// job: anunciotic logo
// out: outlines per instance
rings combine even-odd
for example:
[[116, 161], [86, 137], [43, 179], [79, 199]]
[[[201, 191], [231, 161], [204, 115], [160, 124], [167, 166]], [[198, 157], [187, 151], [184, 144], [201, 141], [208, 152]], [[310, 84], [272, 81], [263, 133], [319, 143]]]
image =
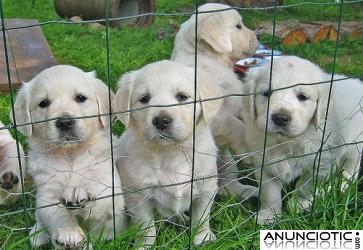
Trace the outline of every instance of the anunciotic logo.
[[363, 234], [363, 230], [260, 230], [260, 250], [285, 250], [306, 249], [310, 250], [343, 249], [341, 250], [350, 249], [363, 249], [362, 242]]

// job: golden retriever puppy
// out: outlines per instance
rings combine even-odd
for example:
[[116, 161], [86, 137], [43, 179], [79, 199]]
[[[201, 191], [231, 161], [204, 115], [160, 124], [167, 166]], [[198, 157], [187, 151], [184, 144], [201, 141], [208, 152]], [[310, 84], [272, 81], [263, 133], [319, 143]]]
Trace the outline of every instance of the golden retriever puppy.
[[[242, 93], [242, 83], [233, 71], [233, 67], [236, 61], [254, 54], [258, 46], [258, 42], [255, 33], [244, 26], [242, 19], [239, 13], [228, 5], [208, 3], [203, 5], [198, 8], [198, 13], [197, 33], [195, 36], [196, 16], [192, 15], [189, 19], [182, 24], [175, 38], [174, 48], [170, 59], [191, 66], [195, 66], [195, 47], [197, 50], [197, 66], [207, 72], [213, 80], [213, 82], [223, 88], [226, 95], [237, 95]], [[220, 174], [219, 183], [220, 187], [224, 187], [220, 193], [223, 194], [225, 190], [229, 193], [245, 198], [257, 194], [255, 187], [239, 184], [237, 174], [238, 170], [234, 164], [228, 164], [234, 160], [231, 160], [229, 149], [234, 153], [240, 154], [243, 159], [243, 154], [247, 152], [244, 132], [245, 132], [244, 124], [240, 116], [242, 110], [242, 106], [240, 98], [235, 96], [224, 99], [224, 103], [219, 113], [214, 118], [210, 125], [214, 137], [222, 155], [219, 159], [218, 169]]]
[[[4, 125], [0, 122], [0, 182], [0, 205], [5, 204], [10, 204], [14, 202], [21, 194], [22, 187], [21, 186], [21, 178], [22, 176], [24, 179], [26, 166], [23, 149], [19, 142], [19, 153], [18, 155], [17, 143], [8, 130], [4, 128]], [[19, 158], [20, 156], [20, 164], [19, 163]], [[19, 166], [21, 164], [21, 167]]]
[[[120, 141], [121, 149], [118, 156], [117, 166], [122, 179], [125, 196], [125, 204], [131, 215], [131, 221], [135, 224], [141, 225], [143, 229], [142, 237], [136, 241], [136, 246], [152, 246], [156, 236], [154, 217], [155, 210], [164, 216], [182, 216], [184, 211], [188, 211], [192, 203], [191, 222], [194, 230], [198, 230], [195, 235], [193, 243], [197, 245], [216, 238], [209, 227], [209, 214], [217, 188], [217, 174], [216, 159], [217, 149], [207, 123], [218, 111], [221, 104], [220, 100], [214, 101], [196, 102], [194, 111], [194, 99], [200, 100], [219, 96], [221, 90], [211, 83], [210, 79], [200, 71], [197, 81], [197, 92], [195, 97], [194, 90], [194, 68], [166, 60], [149, 64], [141, 69], [126, 74], [120, 79], [113, 103], [113, 110], [126, 127], [126, 131], [122, 136]], [[193, 143], [193, 125], [195, 137]], [[125, 113], [128, 109], [134, 111]], [[196, 150], [193, 153], [193, 144]]]
[[321, 181], [336, 171], [342, 171], [344, 178], [343, 186], [357, 178], [362, 148], [362, 144], [363, 118], [362, 109], [363, 83], [357, 79], [338, 80], [347, 78], [338, 74], [333, 82], [329, 106], [328, 101], [331, 74], [326, 73], [316, 65], [304, 59], [293, 56], [284, 56], [273, 61], [271, 84], [271, 89], [269, 88], [270, 76], [270, 63], [249, 72], [247, 78], [247, 82], [244, 86], [245, 93], [253, 93], [248, 97], [243, 97], [245, 110], [243, 117], [247, 127], [247, 140], [249, 148], [254, 153], [253, 160], [255, 167], [260, 167], [262, 163], [264, 140], [266, 134], [266, 147], [263, 171], [259, 171], [256, 175], [257, 180], [261, 180], [261, 206], [258, 215], [258, 222], [262, 224], [271, 222], [274, 217], [281, 213], [282, 200], [281, 195], [282, 185], [290, 182], [296, 178], [300, 177], [296, 187], [297, 199], [290, 199], [290, 203], [304, 209], [308, 208], [312, 202], [316, 173]]
[[[110, 197], [113, 192], [117, 193], [121, 192], [121, 182], [117, 171], [114, 167], [111, 160], [109, 117], [106, 115], [109, 109], [108, 100], [109, 95], [107, 86], [100, 80], [95, 77], [94, 72], [86, 73], [76, 67], [64, 65], [59, 65], [47, 69], [41, 72], [29, 82], [24, 83], [17, 95], [15, 103], [15, 111], [17, 124], [27, 124], [18, 128], [29, 138], [29, 153], [28, 164], [29, 172], [37, 186], [35, 219], [36, 223], [30, 233], [32, 235], [38, 231], [31, 239], [32, 246], [39, 246], [47, 243], [51, 240], [56, 247], [67, 249], [81, 248], [86, 238], [86, 234], [78, 223], [77, 218], [81, 218], [89, 224], [89, 233], [97, 237], [101, 236], [107, 240], [113, 238], [113, 221], [115, 221], [116, 233], [121, 231], [125, 220], [123, 211], [124, 205], [123, 196]], [[115, 209], [113, 214], [113, 201]]]

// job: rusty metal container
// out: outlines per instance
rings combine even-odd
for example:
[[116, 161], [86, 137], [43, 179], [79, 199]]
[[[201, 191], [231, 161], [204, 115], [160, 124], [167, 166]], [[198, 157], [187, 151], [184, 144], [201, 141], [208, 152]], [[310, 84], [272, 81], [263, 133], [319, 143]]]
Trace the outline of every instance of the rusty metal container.
[[[106, 4], [105, 0], [54, 0], [54, 7], [59, 16], [69, 18], [75, 16], [80, 16], [84, 20], [105, 19], [105, 13]], [[156, 8], [156, 0], [109, 0], [108, 11], [109, 18], [126, 17], [135, 16], [155, 12]], [[138, 27], [147, 27], [153, 23], [154, 19], [154, 15], [145, 15], [139, 17], [128, 19], [111, 21], [110, 24], [115, 27], [135, 26]]]

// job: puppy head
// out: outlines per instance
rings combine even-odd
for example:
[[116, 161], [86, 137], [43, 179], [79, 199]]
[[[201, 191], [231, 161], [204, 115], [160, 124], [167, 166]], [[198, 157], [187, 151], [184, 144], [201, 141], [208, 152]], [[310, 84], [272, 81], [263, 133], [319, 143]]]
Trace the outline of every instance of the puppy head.
[[[75, 67], [66, 65], [59, 65], [48, 68], [40, 73], [30, 81], [23, 84], [19, 91], [14, 105], [16, 122], [19, 126], [19, 130], [29, 137], [36, 138], [40, 141], [65, 145], [76, 143], [80, 143], [87, 140], [97, 131], [108, 126], [108, 116], [99, 116], [108, 112], [108, 88], [102, 81], [96, 78], [94, 72], [87, 73]], [[79, 118], [84, 116], [88, 118]]]
[[[250, 71], [246, 79], [246, 84], [244, 87], [244, 93], [256, 93], [248, 97], [244, 97], [245, 110], [243, 116], [254, 123], [261, 131], [265, 131], [266, 121], [268, 118], [268, 124], [267, 131], [270, 135], [279, 137], [281, 136], [294, 137], [303, 134], [310, 125], [318, 126], [323, 119], [322, 116], [325, 112], [327, 95], [327, 84], [309, 85], [297, 85], [300, 84], [309, 84], [326, 81], [326, 74], [316, 65], [306, 60], [293, 56], [285, 56], [274, 60], [272, 69], [271, 90], [269, 92], [270, 72], [271, 64], [266, 64], [259, 68]], [[267, 115], [268, 98], [270, 98], [269, 114]]]
[[[112, 104], [113, 110], [126, 127], [135, 130], [142, 137], [148, 140], [163, 144], [186, 141], [191, 136], [193, 129], [193, 122], [194, 104], [188, 102], [193, 102], [194, 98], [194, 68], [186, 66], [182, 64], [166, 60], [152, 63], [139, 70], [128, 73], [122, 76], [118, 84], [118, 89]], [[196, 100], [202, 100], [222, 95], [221, 90], [209, 80], [209, 78], [202, 72], [198, 72]], [[217, 113], [222, 103], [221, 100], [214, 101], [196, 102], [196, 123], [203, 121], [207, 121]]]
[[[226, 66], [233, 66], [236, 60], [247, 57], [250, 55], [254, 54], [258, 46], [258, 41], [254, 32], [244, 26], [242, 19], [239, 13], [228, 5], [207, 3], [198, 8], [198, 11], [203, 12], [198, 15], [198, 35], [197, 39], [199, 42], [198, 46], [206, 47], [212, 53], [219, 56], [220, 58]], [[189, 20], [191, 28], [194, 28], [195, 16], [193, 15]], [[209, 12], [216, 10], [219, 12]]]

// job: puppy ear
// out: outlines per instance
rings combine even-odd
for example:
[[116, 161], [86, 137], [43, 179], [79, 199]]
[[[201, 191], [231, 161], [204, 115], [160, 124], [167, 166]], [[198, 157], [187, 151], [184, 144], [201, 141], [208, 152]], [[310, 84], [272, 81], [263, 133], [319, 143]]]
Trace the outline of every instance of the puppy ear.
[[224, 95], [224, 92], [218, 85], [214, 84], [210, 78], [200, 72], [199, 73], [199, 74], [197, 86], [197, 90], [199, 98], [201, 101], [201, 105], [203, 118], [206, 123], [213, 117], [216, 115], [222, 106], [223, 102], [222, 98], [214, 100], [205, 100], [208, 99], [220, 97]]
[[[328, 91], [327, 89], [324, 90], [323, 88], [325, 87], [321, 87], [318, 92], [318, 98], [316, 106], [316, 109], [313, 118], [313, 122], [314, 124], [316, 129], [318, 129], [320, 125], [322, 125], [325, 121], [325, 116], [327, 108], [327, 104], [328, 94], [324, 94], [329, 92]], [[332, 101], [332, 100], [333, 99], [329, 100]], [[333, 103], [329, 104], [332, 105], [332, 104]]]
[[242, 96], [242, 101], [243, 105], [242, 114], [241, 114], [243, 119], [246, 119], [253, 123], [255, 120], [257, 115], [255, 99], [256, 99], [256, 87], [258, 79], [258, 74], [252, 71], [248, 73], [248, 74], [242, 82], [242, 86], [243, 92], [246, 96]]
[[231, 38], [226, 29], [223, 25], [223, 22], [219, 16], [209, 13], [208, 16], [202, 17], [207, 14], [201, 14], [198, 18], [200, 17], [200, 20], [198, 20], [198, 40], [204, 41], [210, 46], [218, 53], [232, 52], [232, 43]]
[[[23, 83], [22, 87], [18, 91], [14, 105], [14, 109], [16, 124], [18, 125], [17, 127], [19, 131], [29, 137], [32, 135], [32, 129], [30, 109], [30, 88], [31, 82], [23, 82]], [[15, 122], [13, 119], [13, 114], [11, 111], [9, 114], [10, 121], [14, 124]], [[29, 123], [29, 125], [24, 125], [22, 124], [27, 124], [25, 123]]]
[[123, 75], [117, 83], [118, 89], [116, 92], [115, 97], [112, 103], [112, 109], [114, 113], [116, 113], [117, 118], [124, 124], [126, 129], [129, 128], [130, 124], [130, 120], [131, 112], [126, 112], [125, 114], [125, 111], [129, 111], [131, 108], [131, 96], [133, 89], [134, 82], [135, 76], [135, 71], [133, 71]]
[[[95, 83], [94, 85], [96, 89], [95, 88], [96, 96], [96, 100], [98, 107], [98, 111], [100, 122], [103, 128], [106, 128], [109, 124], [110, 119], [108, 115], [109, 111], [109, 90], [105, 83], [98, 79], [92, 76], [92, 81], [96, 82]], [[111, 90], [111, 94], [110, 96], [112, 102], [114, 95], [112, 91]]]

